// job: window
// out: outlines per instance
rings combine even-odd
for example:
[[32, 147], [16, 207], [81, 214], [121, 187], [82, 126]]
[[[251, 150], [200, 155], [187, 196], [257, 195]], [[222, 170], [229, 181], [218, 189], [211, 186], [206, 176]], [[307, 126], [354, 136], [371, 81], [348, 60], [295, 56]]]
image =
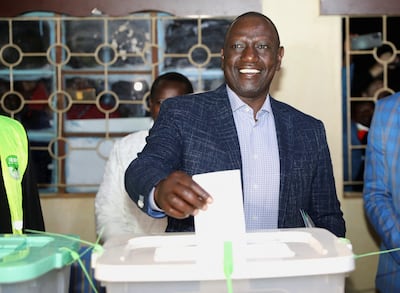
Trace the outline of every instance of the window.
[[163, 13], [150, 12], [133, 14], [121, 17], [102, 16], [76, 17], [46, 13], [31, 13], [13, 18], [0, 18], [0, 113], [20, 120], [27, 129], [32, 148], [32, 157], [35, 164], [42, 193], [95, 192], [102, 178], [105, 163], [109, 152], [115, 140], [133, 131], [148, 129], [152, 122], [148, 114], [146, 99], [152, 82], [159, 74], [170, 71], [177, 71], [186, 75], [192, 82], [196, 91], [214, 89], [223, 82], [223, 74], [220, 68], [220, 52], [225, 32], [232, 18], [226, 17], [176, 17]]
[[383, 15], [374, 17], [344, 17], [343, 22], [344, 40], [343, 65], [343, 137], [344, 171], [344, 196], [361, 196], [363, 185], [364, 159], [368, 130], [374, 110], [374, 106], [376, 101], [400, 90], [400, 34], [398, 30], [400, 23], [400, 17]]

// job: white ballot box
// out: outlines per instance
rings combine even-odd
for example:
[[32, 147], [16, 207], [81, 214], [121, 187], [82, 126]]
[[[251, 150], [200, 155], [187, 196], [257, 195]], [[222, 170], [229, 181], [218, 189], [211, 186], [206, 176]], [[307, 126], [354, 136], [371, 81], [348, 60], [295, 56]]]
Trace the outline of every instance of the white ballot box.
[[325, 229], [315, 228], [299, 228], [297, 229], [283, 229], [249, 233], [244, 234], [243, 241], [228, 242], [210, 241], [210, 245], [204, 245], [204, 241], [199, 242], [195, 234], [178, 233], [149, 236], [124, 237], [113, 239], [105, 243], [103, 253], [92, 255], [92, 265], [95, 271], [95, 278], [105, 286], [108, 293], [133, 292], [169, 292], [200, 293], [221, 292], [248, 293], [270, 292], [279, 293], [298, 292], [317, 293], [344, 292], [346, 275], [356, 267], [350, 243], [334, 235]]

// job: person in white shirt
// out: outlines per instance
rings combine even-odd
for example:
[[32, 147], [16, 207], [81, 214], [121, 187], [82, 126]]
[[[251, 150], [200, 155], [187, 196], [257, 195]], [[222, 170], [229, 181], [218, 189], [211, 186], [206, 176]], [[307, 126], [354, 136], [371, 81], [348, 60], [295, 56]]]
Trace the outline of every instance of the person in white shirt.
[[[106, 164], [102, 182], [96, 195], [95, 202], [96, 230], [100, 238], [103, 242], [117, 235], [130, 234], [150, 234], [164, 232], [167, 225], [167, 218], [159, 219], [152, 218], [138, 208], [136, 204], [129, 198], [124, 186], [124, 179], [125, 171], [132, 160], [136, 158], [138, 152], [141, 152], [146, 143], [146, 138], [148, 135], [148, 130], [143, 130], [128, 135], [117, 141], [114, 145]], [[153, 83], [150, 91], [149, 102], [151, 116], [154, 120], [157, 118], [161, 103], [165, 99], [176, 96], [193, 93], [193, 88], [191, 83], [188, 78], [181, 74], [174, 72], [170, 72], [159, 76]]]

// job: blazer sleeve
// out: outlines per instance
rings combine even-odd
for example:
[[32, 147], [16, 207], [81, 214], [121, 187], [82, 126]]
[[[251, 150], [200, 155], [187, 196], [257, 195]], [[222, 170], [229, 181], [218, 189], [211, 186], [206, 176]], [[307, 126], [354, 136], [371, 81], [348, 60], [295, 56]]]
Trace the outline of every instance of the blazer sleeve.
[[141, 153], [139, 153], [137, 158], [130, 163], [125, 173], [125, 187], [128, 194], [141, 210], [153, 217], [158, 218], [165, 217], [164, 213], [152, 210], [149, 203], [149, 196], [152, 190], [158, 182], [165, 178], [174, 170], [178, 170], [180, 165], [179, 157], [182, 151], [182, 147], [179, 142], [180, 128], [173, 122], [180, 120], [179, 114], [175, 111], [170, 111], [168, 105], [173, 103], [172, 99], [168, 99], [162, 105], [159, 115], [146, 140], [146, 145]]

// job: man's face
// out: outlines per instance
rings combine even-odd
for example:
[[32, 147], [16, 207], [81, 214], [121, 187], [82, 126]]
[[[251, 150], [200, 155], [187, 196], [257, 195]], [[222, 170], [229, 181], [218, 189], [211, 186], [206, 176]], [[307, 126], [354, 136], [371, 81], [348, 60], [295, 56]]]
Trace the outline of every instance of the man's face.
[[370, 127], [374, 111], [374, 102], [370, 101], [361, 101], [354, 104], [353, 107], [355, 107], [353, 110], [353, 117], [352, 117], [354, 121], [359, 123], [367, 127]]
[[279, 45], [278, 37], [271, 23], [259, 16], [245, 16], [236, 21], [228, 32], [225, 41], [224, 48], [221, 52], [222, 56], [222, 68], [224, 72], [226, 83], [241, 99], [246, 100], [264, 99], [268, 92], [272, 80], [276, 71], [279, 70], [284, 51]]
[[150, 113], [154, 121], [156, 119], [159, 113], [161, 104], [163, 101], [171, 97], [173, 97], [188, 94], [186, 86], [183, 82], [176, 81], [172, 81], [163, 80], [159, 84], [156, 90], [155, 89], [154, 97], [150, 99]]

